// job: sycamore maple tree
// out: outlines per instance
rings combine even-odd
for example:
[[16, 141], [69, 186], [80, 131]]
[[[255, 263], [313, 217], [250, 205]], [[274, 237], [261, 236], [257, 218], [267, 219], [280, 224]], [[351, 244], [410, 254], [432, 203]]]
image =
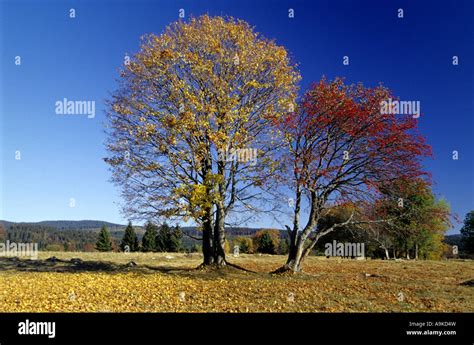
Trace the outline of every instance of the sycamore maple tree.
[[[295, 100], [299, 75], [284, 48], [264, 38], [245, 22], [231, 18], [204, 16], [185, 22], [172, 23], [160, 36], [152, 34], [143, 37], [140, 50], [122, 70], [119, 89], [113, 94], [108, 112], [109, 139], [107, 145], [109, 155], [106, 159], [113, 171], [113, 179], [121, 188], [126, 201], [125, 212], [131, 219], [169, 219], [194, 220], [202, 229], [204, 264], [225, 265], [225, 225], [229, 215], [241, 211], [262, 210], [267, 206], [273, 174], [277, 171], [278, 163], [270, 157], [278, 147], [270, 122], [275, 121], [288, 112]], [[240, 150], [256, 152], [256, 165], [236, 158]]]
[[[416, 130], [417, 122], [413, 117], [381, 113], [381, 102], [394, 97], [389, 90], [381, 85], [374, 88], [366, 88], [362, 84], [346, 85], [341, 78], [330, 82], [324, 78], [304, 95], [296, 112], [289, 113], [283, 121], [275, 121], [275, 125], [283, 135], [287, 144], [285, 159], [288, 170], [285, 178], [294, 192], [294, 203], [293, 226], [288, 228], [290, 242], [289, 254], [286, 264], [277, 271], [299, 271], [304, 258], [309, 254], [321, 237], [344, 226], [366, 224], [383, 221], [370, 216], [375, 213], [369, 211], [375, 200], [380, 197], [380, 187], [390, 181], [401, 179], [411, 180], [424, 175], [420, 161], [423, 156], [430, 156], [431, 150], [424, 139]], [[335, 206], [342, 206], [352, 211], [345, 220], [328, 228], [318, 227], [319, 220], [329, 214]], [[309, 212], [304, 223], [300, 215], [306, 199]]]

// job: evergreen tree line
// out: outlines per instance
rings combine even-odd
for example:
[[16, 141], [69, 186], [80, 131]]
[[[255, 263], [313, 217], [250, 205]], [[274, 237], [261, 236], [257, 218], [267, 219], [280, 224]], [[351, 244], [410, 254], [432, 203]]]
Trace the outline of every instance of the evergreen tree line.
[[91, 250], [96, 239], [96, 234], [92, 231], [88, 231], [72, 230], [64, 231], [48, 226], [24, 223], [11, 225], [7, 229], [0, 223], [0, 242], [4, 242], [8, 240], [15, 243], [38, 243], [38, 250], [61, 251], [86, 251]]
[[[120, 244], [120, 250], [127, 252], [136, 252], [140, 251], [145, 252], [178, 252], [183, 250], [182, 237], [182, 232], [179, 226], [171, 227], [166, 223], [160, 226], [158, 226], [151, 222], [147, 222], [145, 226], [145, 231], [140, 244], [140, 242], [130, 221], [125, 230], [124, 235]], [[110, 251], [114, 249], [112, 238], [109, 231], [105, 225], [101, 229], [96, 244], [96, 249], [103, 252]]]

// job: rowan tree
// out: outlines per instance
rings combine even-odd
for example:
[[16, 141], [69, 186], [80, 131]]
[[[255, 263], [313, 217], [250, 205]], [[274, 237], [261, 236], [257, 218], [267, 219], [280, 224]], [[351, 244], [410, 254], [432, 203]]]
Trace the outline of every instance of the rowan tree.
[[[384, 183], [402, 178], [413, 179], [423, 175], [420, 158], [431, 155], [431, 151], [424, 139], [417, 131], [417, 120], [410, 116], [390, 114], [382, 114], [380, 102], [395, 98], [387, 88], [381, 85], [374, 88], [366, 88], [362, 84], [346, 85], [340, 78], [328, 82], [324, 77], [320, 82], [312, 86], [302, 99], [296, 112], [288, 113], [285, 120], [275, 123], [278, 129], [283, 133], [288, 149], [285, 159], [288, 170], [285, 177], [294, 193], [293, 227], [288, 227], [290, 238], [290, 247], [287, 262], [279, 271], [291, 270], [300, 271], [302, 262], [321, 237], [343, 226], [381, 221], [369, 218], [370, 212], [358, 212], [358, 210], [368, 210], [379, 195], [379, 187]], [[318, 226], [319, 219], [327, 215], [335, 205], [353, 206], [353, 210], [346, 220], [324, 229]], [[306, 199], [309, 211], [306, 221], [301, 220], [301, 210]]]
[[110, 155], [105, 159], [111, 166], [115, 183], [121, 187], [125, 203], [124, 211], [130, 218], [147, 219], [175, 219], [195, 221], [202, 229], [204, 264], [225, 265], [225, 224], [231, 215], [243, 211], [269, 211], [272, 178], [279, 164], [271, 155], [279, 147], [269, 122], [280, 117], [293, 107], [297, 91], [296, 85], [300, 77], [284, 48], [258, 34], [244, 21], [231, 18], [204, 16], [174, 23], [160, 35], [149, 34], [143, 37], [140, 51], [132, 57], [121, 73], [119, 89], [113, 94], [108, 111], [109, 138], [107, 147]]

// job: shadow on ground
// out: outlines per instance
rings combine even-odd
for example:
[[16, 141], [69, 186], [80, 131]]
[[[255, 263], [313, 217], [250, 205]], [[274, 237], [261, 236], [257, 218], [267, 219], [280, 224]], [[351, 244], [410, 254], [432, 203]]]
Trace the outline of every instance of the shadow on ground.
[[110, 262], [98, 261], [84, 261], [78, 258], [74, 258], [70, 260], [64, 260], [53, 257], [43, 260], [20, 259], [16, 257], [2, 257], [0, 260], [0, 271], [14, 271], [37, 272], [70, 272], [74, 273], [81, 272], [101, 272], [116, 273], [136, 271], [150, 272], [157, 271], [164, 273], [181, 272], [188, 272], [196, 270], [192, 268], [186, 268], [166, 266], [158, 266], [138, 265], [132, 261], [126, 264], [115, 264]]
[[103, 272], [112, 274], [130, 272], [137, 272], [146, 274], [161, 273], [181, 276], [206, 280], [211, 280], [219, 278], [229, 278], [250, 279], [258, 276], [269, 279], [271, 275], [267, 273], [258, 273], [247, 270], [237, 265], [231, 264], [221, 269], [216, 270], [199, 267], [154, 266], [148, 265], [140, 265], [132, 261], [125, 264], [119, 264], [106, 261], [84, 261], [79, 258], [73, 258], [69, 260], [65, 260], [53, 257], [43, 260], [22, 259], [15, 257], [0, 257], [0, 271], [29, 272], [46, 272], [69, 273], [92, 272]]

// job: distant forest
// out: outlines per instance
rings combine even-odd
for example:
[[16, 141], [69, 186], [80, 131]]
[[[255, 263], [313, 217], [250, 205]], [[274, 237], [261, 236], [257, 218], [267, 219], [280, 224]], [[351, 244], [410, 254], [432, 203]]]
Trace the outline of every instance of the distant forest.
[[[124, 235], [125, 225], [116, 224], [102, 221], [89, 220], [81, 221], [46, 221], [34, 223], [17, 223], [0, 220], [0, 242], [4, 242], [7, 240], [18, 243], [38, 243], [39, 250], [58, 251], [96, 251], [95, 247], [100, 229], [104, 225], [107, 227], [116, 246], [119, 245]], [[199, 240], [201, 233], [196, 227], [183, 227], [182, 247], [184, 251], [199, 251], [201, 243]], [[258, 228], [240, 227], [233, 227], [228, 230], [229, 247], [241, 243], [242, 238], [253, 238], [262, 229]], [[457, 245], [462, 253], [463, 247], [460, 234], [445, 236], [444, 243], [451, 245]], [[145, 229], [141, 226], [134, 226], [135, 233], [141, 242]], [[356, 239], [352, 238], [344, 238], [348, 236], [336, 236], [333, 238], [328, 238], [328, 240], [348, 241]], [[286, 231], [274, 231], [280, 234], [282, 245], [286, 241], [288, 235]], [[321, 255], [323, 243], [314, 250]], [[241, 252], [248, 252], [244, 248], [241, 248]], [[279, 249], [278, 254], [283, 254]]]
[[[4, 221], [0, 221], [0, 241], [3, 242], [7, 240], [11, 242], [33, 243], [38, 243], [39, 250], [60, 251], [95, 251], [95, 246], [100, 228], [105, 225], [109, 231], [113, 240], [117, 245], [121, 242], [124, 232], [126, 226], [102, 221], [88, 220], [82, 221], [46, 221], [34, 223], [19, 223]], [[184, 234], [182, 240], [183, 249], [187, 251], [195, 250], [196, 246], [200, 246], [200, 241], [196, 239], [202, 235], [196, 227], [183, 227], [181, 229]], [[252, 237], [260, 228], [250, 228], [240, 227], [229, 229], [230, 238], [238, 236], [245, 237]], [[143, 226], [134, 226], [134, 229], [140, 242], [144, 232]]]

